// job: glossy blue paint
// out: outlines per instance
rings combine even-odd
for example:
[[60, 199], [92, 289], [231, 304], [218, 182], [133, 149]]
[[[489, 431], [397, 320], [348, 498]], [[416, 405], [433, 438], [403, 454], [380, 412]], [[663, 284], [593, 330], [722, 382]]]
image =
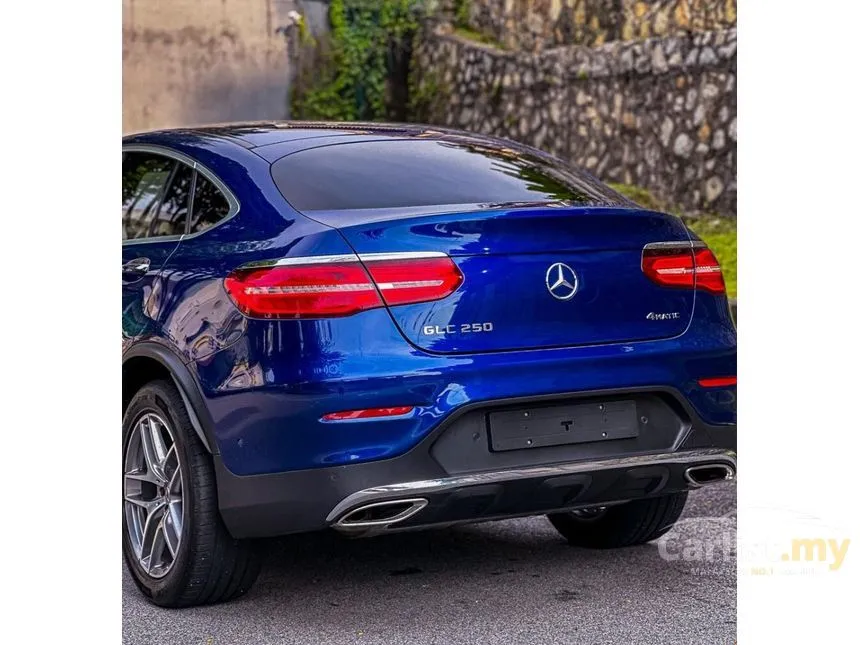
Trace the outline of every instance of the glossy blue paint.
[[[146, 253], [155, 261], [146, 277], [123, 284], [123, 348], [155, 341], [182, 357], [196, 380], [214, 425], [215, 448], [233, 474], [249, 475], [354, 463], [399, 456], [419, 444], [438, 424], [463, 405], [523, 396], [647, 386], [668, 387], [680, 393], [707, 424], [733, 426], [736, 422], [735, 388], [704, 391], [696, 385], [697, 378], [736, 374], [736, 335], [725, 296], [656, 287], [642, 275], [638, 259], [645, 243], [689, 239], [685, 227], [675, 218], [634, 208], [632, 204], [568, 209], [459, 207], [442, 214], [416, 210], [298, 213], [283, 197], [271, 177], [271, 162], [309, 147], [346, 140], [417, 137], [423, 130], [406, 126], [389, 131], [363, 126], [288, 128], [256, 125], [159, 132], [126, 138], [124, 144], [144, 144], [180, 151], [204, 165], [228, 186], [242, 206], [235, 217], [198, 236], [173, 242], [130, 242], [123, 246], [123, 262]], [[418, 250], [444, 251], [453, 257], [467, 279], [461, 290], [441, 302], [370, 310], [346, 318], [296, 321], [248, 319], [235, 308], [222, 287], [227, 273], [248, 262], [301, 256]], [[552, 299], [543, 281], [547, 267], [558, 260], [571, 264], [581, 275], [580, 293], [568, 303]], [[417, 408], [405, 417], [349, 423], [322, 423], [325, 412], [404, 405]], [[426, 326], [492, 321], [494, 332], [467, 337], [424, 334]], [[679, 312], [676, 320], [648, 324], [644, 317], [650, 311]]]
[[165, 241], [151, 241], [144, 243], [131, 244], [123, 246], [122, 259], [123, 265], [136, 260], [149, 260], [150, 268], [143, 276], [124, 271], [122, 275], [123, 339], [123, 350], [130, 348], [135, 339], [152, 332], [150, 325], [153, 319], [150, 311], [147, 307], [151, 295], [160, 288], [160, 278], [161, 270], [167, 261], [180, 245], [177, 239]]

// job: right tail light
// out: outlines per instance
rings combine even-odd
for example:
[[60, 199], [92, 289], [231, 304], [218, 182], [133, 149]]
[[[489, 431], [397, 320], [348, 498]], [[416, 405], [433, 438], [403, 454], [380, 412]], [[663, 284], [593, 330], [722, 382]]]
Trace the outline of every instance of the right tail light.
[[715, 294], [726, 294], [726, 289], [720, 266], [712, 251], [704, 243], [697, 241], [692, 244], [685, 242], [657, 243], [644, 246], [642, 258], [642, 271], [652, 281], [662, 286], [703, 290]]

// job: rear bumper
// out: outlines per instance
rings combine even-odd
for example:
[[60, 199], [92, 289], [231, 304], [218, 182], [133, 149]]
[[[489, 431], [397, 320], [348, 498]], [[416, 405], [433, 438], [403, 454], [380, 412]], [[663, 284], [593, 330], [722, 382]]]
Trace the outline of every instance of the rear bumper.
[[[212, 424], [211, 443], [229, 471], [241, 477], [391, 460], [417, 449], [466, 407], [527, 397], [661, 386], [671, 387], [707, 424], [732, 425], [736, 423], [735, 389], [704, 389], [697, 384], [699, 378], [736, 374], [735, 332], [717, 324], [701, 324], [679, 338], [619, 345], [609, 345], [455, 356], [432, 355], [410, 348], [377, 309], [358, 315], [373, 318], [352, 327], [327, 331], [327, 337], [360, 333], [359, 349], [327, 349], [314, 360], [310, 333], [304, 346], [287, 345], [280, 324], [271, 323], [270, 334], [250, 333], [228, 348], [192, 365]], [[343, 423], [323, 422], [322, 416], [337, 411], [414, 405], [413, 413], [400, 417]], [[379, 340], [389, 331], [399, 337]], [[262, 354], [261, 346], [271, 346], [269, 353]]]
[[[736, 469], [736, 426], [706, 424], [678, 392], [670, 389], [641, 388], [632, 390], [580, 393], [528, 398], [529, 402], [635, 397], [652, 420], [649, 431], [636, 439], [493, 453], [479, 429], [487, 411], [512, 404], [511, 400], [465, 406], [409, 452], [394, 458], [363, 463], [252, 476], [237, 476], [226, 468], [220, 456], [216, 456], [220, 511], [229, 530], [236, 538], [265, 537], [330, 528], [357, 535], [532, 515], [596, 505], [606, 505], [695, 488], [686, 474], [690, 467], [701, 465], [723, 465], [732, 476]], [[390, 515], [356, 515], [356, 511], [374, 504], [403, 501]]]
[[[736, 472], [736, 455], [730, 450], [706, 449], [580, 462], [452, 476], [431, 480], [406, 482], [362, 490], [352, 494], [335, 506], [325, 520], [334, 528], [346, 534], [361, 535], [554, 512], [598, 505], [606, 505], [700, 486], [690, 476], [697, 468], [722, 466], [725, 480], [732, 479]], [[369, 516], [371, 508], [381, 515]]]

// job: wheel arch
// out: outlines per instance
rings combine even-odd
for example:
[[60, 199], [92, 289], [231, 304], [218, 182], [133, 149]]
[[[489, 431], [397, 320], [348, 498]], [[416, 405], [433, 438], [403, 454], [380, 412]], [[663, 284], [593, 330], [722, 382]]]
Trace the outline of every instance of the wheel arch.
[[171, 380], [179, 392], [185, 406], [194, 429], [209, 454], [217, 454], [217, 444], [214, 440], [212, 429], [213, 421], [207, 410], [195, 378], [187, 366], [177, 354], [160, 344], [144, 342], [134, 346], [123, 355], [122, 372], [122, 393], [123, 415], [137, 391], [147, 383], [160, 378]]

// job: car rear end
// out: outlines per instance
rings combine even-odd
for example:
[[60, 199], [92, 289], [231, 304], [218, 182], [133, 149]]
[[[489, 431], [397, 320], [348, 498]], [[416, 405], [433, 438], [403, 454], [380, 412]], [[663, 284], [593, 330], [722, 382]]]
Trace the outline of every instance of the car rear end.
[[264, 257], [235, 267], [224, 281], [225, 292], [247, 320], [240, 338], [194, 366], [216, 429], [219, 500], [224, 521], [235, 537], [257, 537], [332, 527], [352, 535], [608, 506], [662, 496], [733, 477], [736, 466], [736, 336], [719, 267], [712, 253], [676, 217], [640, 209], [597, 183], [533, 152], [476, 139], [445, 137], [420, 141], [394, 138], [316, 147], [273, 160], [272, 179], [282, 195], [284, 217], [302, 217], [319, 224], [318, 243], [269, 244]]

